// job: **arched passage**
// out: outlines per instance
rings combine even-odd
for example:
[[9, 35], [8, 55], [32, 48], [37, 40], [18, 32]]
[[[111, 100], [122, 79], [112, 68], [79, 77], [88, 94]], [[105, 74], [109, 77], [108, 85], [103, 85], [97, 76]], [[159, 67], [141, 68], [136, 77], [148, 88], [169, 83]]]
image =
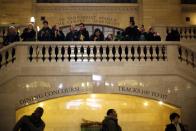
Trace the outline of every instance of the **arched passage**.
[[42, 106], [45, 111], [42, 119], [46, 122], [46, 127], [45, 131], [81, 131], [81, 124], [86, 120], [100, 122], [102, 121], [108, 108], [112, 108], [116, 109], [117, 113], [118, 113], [119, 123], [124, 131], [140, 131], [142, 126], [142, 131], [163, 131], [167, 123], [169, 123], [169, 114], [172, 112], [176, 112], [180, 113], [180, 109], [176, 107], [153, 100], [145, 98], [133, 96], [114, 94], [87, 94], [83, 95], [79, 95], [67, 96], [53, 99], [45, 101], [22, 108], [16, 111], [16, 119], [18, 120], [21, 116], [31, 114], [37, 106]]

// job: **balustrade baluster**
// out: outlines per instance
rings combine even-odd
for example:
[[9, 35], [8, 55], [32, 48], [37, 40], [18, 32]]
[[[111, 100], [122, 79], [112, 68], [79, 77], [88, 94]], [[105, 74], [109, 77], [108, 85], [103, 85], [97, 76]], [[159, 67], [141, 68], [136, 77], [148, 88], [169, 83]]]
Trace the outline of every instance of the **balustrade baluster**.
[[156, 52], [157, 58], [156, 56], [157, 61], [159, 61], [159, 57], [160, 59], [159, 54], [159, 46], [156, 46]]
[[32, 46], [30, 46], [29, 51], [29, 59], [31, 63], [33, 59], [33, 51], [34, 51]]
[[100, 57], [101, 62], [103, 59], [103, 47], [101, 45], [99, 49]]
[[139, 45], [137, 48], [138, 59], [140, 62], [141, 58], [141, 47]]
[[42, 48], [42, 58], [43, 62], [44, 62], [46, 58], [45, 59], [46, 49], [44, 45]]
[[125, 56], [126, 54], [125, 58], [127, 62], [129, 58], [128, 56], [129, 54], [129, 49], [126, 45], [125, 50]]
[[134, 57], [135, 53], [135, 49], [132, 45], [131, 50], [132, 57], [131, 58], [133, 62], [135, 59], [135, 55]]
[[88, 58], [87, 58], [89, 62], [90, 60], [90, 56], [91, 50], [89, 46], [87, 48], [87, 52]]
[[106, 60], [109, 61], [110, 57], [109, 56], [110, 50], [108, 45], [106, 48]]
[[55, 57], [56, 63], [58, 60], [59, 49], [57, 45], [55, 48]]
[[94, 57], [93, 58], [95, 62], [97, 58], [96, 54], [97, 56], [97, 47], [95, 45], [93, 48], [93, 53]]
[[119, 57], [120, 62], [122, 59], [122, 47], [120, 45], [118, 49]]
[[112, 53], [113, 57], [112, 58], [114, 62], [116, 59], [116, 55], [115, 57], [116, 51], [116, 49], [114, 45], [112, 48]]
[[67, 49], [68, 57], [68, 61], [71, 61], [71, 47], [69, 45]]
[[166, 53], [166, 48], [163, 44], [162, 49], [163, 61], [167, 60], [166, 59], [166, 55], [165, 57]]
[[144, 56], [144, 60], [147, 61], [147, 47], [145, 45], [143, 49]]
[[65, 56], [65, 47], [63, 45], [61, 48], [61, 53], [62, 57], [61, 58], [63, 62], [65, 58], [64, 54]]
[[74, 60], [77, 61], [78, 57], [77, 58], [78, 50], [77, 46], [75, 46], [74, 49], [74, 57], [75, 55]]
[[84, 49], [83, 44], [80, 49], [81, 57], [82, 62], [84, 59], [83, 54], [84, 56]]
[[152, 62], [154, 58], [153, 57], [153, 47], [151, 45], [149, 49], [150, 54], [150, 58]]

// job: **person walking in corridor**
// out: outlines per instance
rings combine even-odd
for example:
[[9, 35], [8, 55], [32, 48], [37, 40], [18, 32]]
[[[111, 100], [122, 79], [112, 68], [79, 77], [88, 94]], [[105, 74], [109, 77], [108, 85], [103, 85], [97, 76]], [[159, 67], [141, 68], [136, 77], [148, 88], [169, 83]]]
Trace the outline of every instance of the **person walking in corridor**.
[[101, 131], [122, 131], [121, 128], [118, 123], [118, 120], [116, 111], [113, 109], [109, 109], [107, 112], [107, 116], [105, 118], [102, 123], [102, 127]]
[[13, 130], [14, 131], [43, 131], [45, 127], [45, 123], [44, 122], [41, 118], [43, 114], [44, 111], [43, 108], [39, 107], [37, 107], [35, 111], [31, 114], [33, 115], [28, 116], [26, 115], [21, 118], [16, 124]]
[[170, 116], [171, 123], [167, 125], [165, 131], [185, 131], [184, 127], [179, 121], [180, 115], [176, 113], [172, 113]]

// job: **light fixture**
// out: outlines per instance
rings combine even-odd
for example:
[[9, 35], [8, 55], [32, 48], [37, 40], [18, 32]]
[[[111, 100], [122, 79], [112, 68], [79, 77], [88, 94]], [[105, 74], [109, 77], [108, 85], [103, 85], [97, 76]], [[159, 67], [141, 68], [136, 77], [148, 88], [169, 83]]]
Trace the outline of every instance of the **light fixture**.
[[90, 84], [90, 83], [88, 81], [86, 84], [88, 88]]
[[91, 98], [96, 98], [96, 94], [91, 94], [91, 96], [90, 94]]
[[105, 82], [105, 86], [109, 86], [110, 84], [111, 83]]
[[163, 102], [161, 101], [158, 102], [160, 103], [158, 104], [163, 105]]
[[92, 75], [92, 80], [97, 81], [101, 81], [102, 80], [102, 76], [100, 75]]
[[31, 23], [35, 23], [35, 17], [31, 17], [30, 20]]
[[83, 87], [85, 87], [85, 83], [82, 82], [81, 85]]
[[147, 107], [148, 106], [148, 102], [144, 102], [144, 106]]
[[30, 87], [27, 83], [26, 86], [26, 88], [29, 88]]
[[60, 89], [64, 88], [63, 87], [63, 83], [60, 83], [58, 87]]
[[39, 107], [44, 107], [44, 104], [43, 103], [39, 103]]
[[38, 25], [37, 27], [37, 31], [40, 31], [40, 27]]

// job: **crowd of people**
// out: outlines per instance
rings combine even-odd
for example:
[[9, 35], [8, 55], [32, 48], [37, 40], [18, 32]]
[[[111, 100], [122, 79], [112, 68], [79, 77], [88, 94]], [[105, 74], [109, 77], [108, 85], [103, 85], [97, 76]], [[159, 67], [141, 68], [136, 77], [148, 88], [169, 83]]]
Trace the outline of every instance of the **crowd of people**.
[[[41, 30], [39, 30], [36, 34], [36, 29], [35, 31], [34, 26], [31, 22], [24, 30], [20, 36], [17, 30], [14, 26], [10, 26], [7, 34], [3, 39], [3, 45], [5, 46], [10, 44], [11, 43], [22, 40], [23, 41], [37, 41], [35, 40], [42, 41], [161, 41], [161, 37], [160, 37], [159, 33], [155, 32], [153, 28], [152, 27], [147, 31], [146, 32], [145, 28], [143, 24], [140, 28], [136, 26], [134, 21], [130, 21], [130, 25], [122, 31], [118, 31], [116, 35], [112, 33], [108, 33], [105, 37], [103, 32], [98, 28], [95, 29], [91, 36], [89, 35], [89, 31], [85, 28], [85, 24], [80, 22], [79, 26], [79, 30], [76, 30], [75, 25], [70, 25], [68, 34], [64, 34], [61, 28], [60, 29], [58, 25], [55, 25], [51, 28], [50, 29], [48, 21], [43, 21], [43, 26]], [[176, 32], [172, 30], [172, 31], [168, 33], [166, 40], [169, 41], [174, 41], [179, 38], [180, 40], [179, 34], [176, 34]]]

